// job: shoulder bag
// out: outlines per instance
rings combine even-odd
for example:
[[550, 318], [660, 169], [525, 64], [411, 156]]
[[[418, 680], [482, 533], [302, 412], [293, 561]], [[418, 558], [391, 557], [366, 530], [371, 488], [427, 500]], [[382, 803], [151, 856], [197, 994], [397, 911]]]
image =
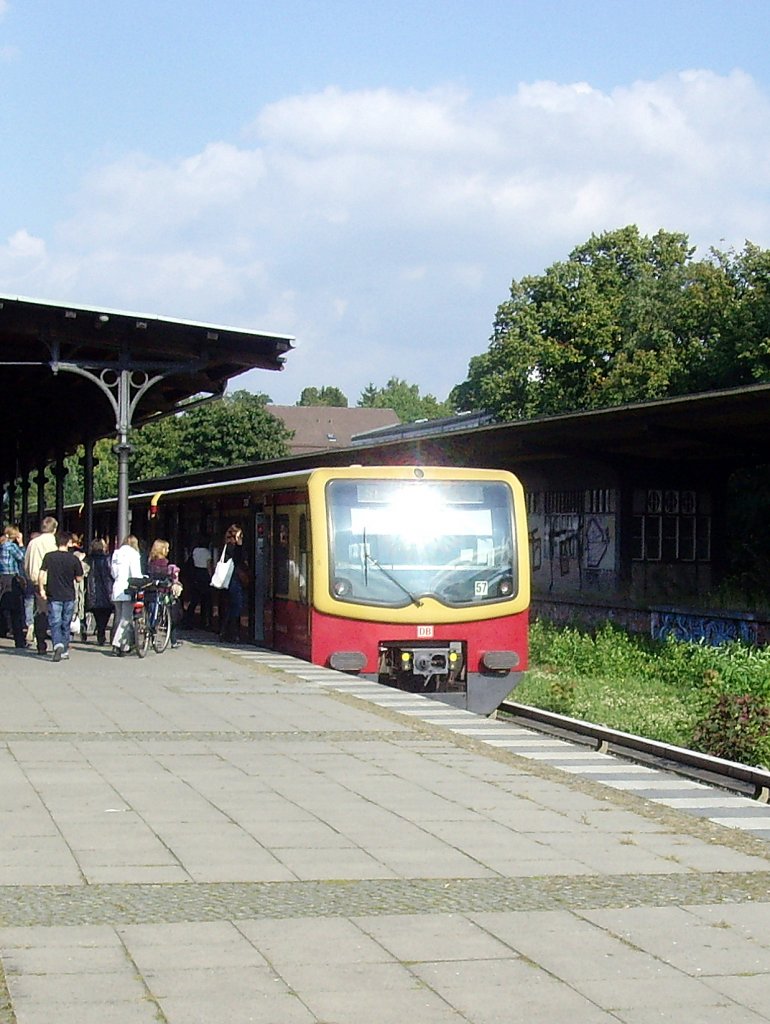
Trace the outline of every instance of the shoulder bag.
[[225, 548], [223, 548], [221, 555], [214, 569], [210, 584], [214, 589], [228, 589], [232, 576], [234, 568], [234, 563], [232, 559], [225, 559]]

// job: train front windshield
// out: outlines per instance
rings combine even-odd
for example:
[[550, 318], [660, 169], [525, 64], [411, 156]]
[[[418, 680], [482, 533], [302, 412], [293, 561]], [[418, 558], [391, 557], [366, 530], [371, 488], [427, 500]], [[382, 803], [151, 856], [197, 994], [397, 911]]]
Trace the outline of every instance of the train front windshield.
[[513, 499], [509, 487], [504, 482], [381, 480], [336, 480], [327, 485], [330, 546], [330, 587], [332, 596], [341, 601], [382, 606], [403, 607], [431, 597], [449, 606], [470, 606], [511, 599], [517, 590], [513, 521]]

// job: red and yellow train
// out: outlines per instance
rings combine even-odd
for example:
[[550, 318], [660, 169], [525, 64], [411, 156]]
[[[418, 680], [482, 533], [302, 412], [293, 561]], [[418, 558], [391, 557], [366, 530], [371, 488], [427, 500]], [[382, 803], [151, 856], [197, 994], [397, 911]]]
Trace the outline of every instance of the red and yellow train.
[[488, 715], [519, 682], [527, 665], [529, 586], [528, 541], [523, 489], [512, 473], [491, 470], [417, 466], [325, 468], [175, 487], [171, 480], [164, 492], [132, 496], [132, 531], [150, 541], [157, 535], [171, 540], [178, 559], [201, 532], [217, 545], [230, 522], [242, 525], [250, 571], [248, 603], [243, 622], [251, 641], [262, 646]]

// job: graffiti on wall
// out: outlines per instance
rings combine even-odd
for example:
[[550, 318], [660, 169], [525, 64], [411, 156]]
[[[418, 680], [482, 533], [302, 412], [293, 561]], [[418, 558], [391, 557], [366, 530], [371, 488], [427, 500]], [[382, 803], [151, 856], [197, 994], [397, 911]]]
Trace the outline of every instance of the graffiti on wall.
[[727, 617], [700, 615], [676, 611], [653, 611], [651, 617], [651, 633], [654, 639], [664, 640], [668, 637], [687, 642], [703, 642], [713, 647], [739, 640], [752, 645], [757, 642], [757, 627], [755, 623], [741, 619]]
[[605, 516], [591, 515], [587, 520], [585, 527], [586, 567], [590, 569], [601, 568], [607, 558], [611, 545], [611, 529], [608, 521], [609, 517]]
[[538, 572], [542, 567], [542, 561], [543, 541], [538, 528], [534, 528], [529, 530], [530, 563], [532, 572]]
[[529, 515], [529, 534], [531, 565], [533, 574], [545, 572], [550, 576], [550, 587], [553, 588], [557, 579], [572, 589], [582, 586], [585, 572], [589, 571], [594, 580], [596, 571], [614, 572], [615, 568], [615, 514], [555, 514], [541, 513]]

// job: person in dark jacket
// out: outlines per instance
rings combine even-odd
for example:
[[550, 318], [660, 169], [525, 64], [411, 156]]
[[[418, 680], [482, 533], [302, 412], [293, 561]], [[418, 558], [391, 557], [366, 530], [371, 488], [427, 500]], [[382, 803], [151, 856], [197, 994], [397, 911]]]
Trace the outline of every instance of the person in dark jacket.
[[22, 535], [16, 526], [8, 525], [0, 536], [0, 622], [4, 635], [10, 626], [16, 649], [23, 650], [27, 647], [24, 625], [24, 599], [26, 582], [24, 571], [25, 550]]
[[[85, 609], [92, 614], [95, 622], [97, 643], [103, 646], [106, 642], [106, 632], [110, 617], [113, 611], [112, 593], [113, 581], [105, 541], [97, 539], [92, 542], [86, 561], [89, 568], [86, 578]], [[87, 633], [84, 620], [82, 624], [82, 640], [87, 641]]]
[[245, 550], [243, 546], [244, 536], [242, 528], [237, 524], [233, 524], [228, 527], [224, 539], [224, 560], [232, 559], [234, 564], [233, 573], [228, 588], [222, 592], [220, 640], [240, 643], [240, 622], [245, 602], [249, 576]]
[[211, 589], [210, 585], [213, 568], [211, 550], [207, 540], [201, 535], [192, 551], [190, 558], [189, 600], [185, 610], [184, 625], [191, 628], [194, 626], [194, 617], [196, 608], [200, 605], [200, 628], [205, 629], [209, 624], [211, 617]]
[[80, 559], [69, 550], [71, 534], [65, 531], [56, 534], [57, 550], [46, 553], [42, 562], [38, 579], [38, 587], [41, 598], [47, 602], [49, 627], [53, 644], [53, 661], [58, 662], [69, 658], [69, 647], [71, 635], [71, 626], [75, 603], [77, 582], [83, 580], [83, 567]]

